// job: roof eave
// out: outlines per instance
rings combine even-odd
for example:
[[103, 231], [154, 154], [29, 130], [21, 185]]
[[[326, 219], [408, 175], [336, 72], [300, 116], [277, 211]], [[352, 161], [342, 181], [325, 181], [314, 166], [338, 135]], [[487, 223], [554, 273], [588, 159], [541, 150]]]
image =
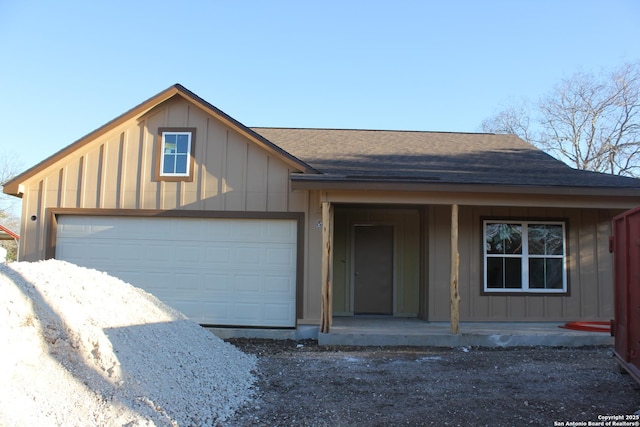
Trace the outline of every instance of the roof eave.
[[390, 179], [384, 180], [352, 179], [344, 177], [320, 175], [291, 174], [292, 190], [318, 190], [403, 191], [453, 192], [476, 193], [527, 194], [544, 195], [569, 195], [592, 196], [640, 197], [640, 188], [567, 186], [515, 185], [468, 183], [448, 183], [429, 179], [409, 181], [405, 179], [399, 180]]

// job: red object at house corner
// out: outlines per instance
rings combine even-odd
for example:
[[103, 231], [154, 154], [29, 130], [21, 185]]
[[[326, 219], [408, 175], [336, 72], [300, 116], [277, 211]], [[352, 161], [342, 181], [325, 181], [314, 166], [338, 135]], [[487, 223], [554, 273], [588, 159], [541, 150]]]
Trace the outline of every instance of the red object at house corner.
[[611, 323], [611, 333], [615, 338], [614, 353], [620, 365], [632, 375], [636, 381], [640, 384], [640, 206], [613, 218], [613, 229], [614, 233], [609, 246], [614, 255], [614, 318]]

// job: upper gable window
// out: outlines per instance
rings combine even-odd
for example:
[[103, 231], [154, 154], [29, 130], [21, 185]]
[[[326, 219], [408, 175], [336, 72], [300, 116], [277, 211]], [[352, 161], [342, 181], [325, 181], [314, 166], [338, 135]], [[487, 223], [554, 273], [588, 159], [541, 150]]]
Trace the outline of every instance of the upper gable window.
[[527, 293], [567, 293], [566, 244], [565, 221], [517, 221], [512, 220], [502, 221], [487, 220], [483, 222], [484, 234], [484, 293], [512, 292]]
[[193, 181], [193, 157], [195, 137], [195, 128], [160, 128], [158, 131], [156, 174], [156, 180], [173, 181]]

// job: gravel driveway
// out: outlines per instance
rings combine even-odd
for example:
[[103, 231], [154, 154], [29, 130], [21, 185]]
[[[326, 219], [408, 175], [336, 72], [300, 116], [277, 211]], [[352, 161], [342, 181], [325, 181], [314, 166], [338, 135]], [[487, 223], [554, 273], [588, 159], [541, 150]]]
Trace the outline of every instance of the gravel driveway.
[[255, 399], [229, 420], [228, 426], [396, 426], [400, 425], [503, 426], [529, 425], [536, 426], [576, 425], [612, 420], [605, 416], [621, 416], [633, 425], [639, 425], [637, 412], [640, 408], [640, 386], [629, 376], [621, 372], [612, 356], [612, 347], [565, 348], [527, 347], [503, 349], [459, 348], [411, 348], [318, 347], [313, 340], [302, 342], [238, 339], [230, 341], [244, 351], [258, 356], [259, 382]]

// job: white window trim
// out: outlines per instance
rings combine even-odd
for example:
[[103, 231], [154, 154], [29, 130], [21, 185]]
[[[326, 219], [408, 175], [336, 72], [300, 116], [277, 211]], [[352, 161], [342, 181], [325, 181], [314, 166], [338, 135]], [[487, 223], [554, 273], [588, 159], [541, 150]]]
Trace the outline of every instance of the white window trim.
[[[505, 293], [528, 293], [551, 294], [565, 294], [568, 292], [567, 271], [567, 249], [566, 221], [530, 221], [510, 219], [492, 219], [483, 221], [482, 237], [483, 247], [483, 289], [484, 293], [494, 294]], [[522, 278], [522, 288], [489, 288], [487, 285], [487, 258], [493, 257], [487, 254], [486, 245], [486, 232], [487, 224], [494, 224], [497, 223], [517, 224], [522, 225], [522, 254], [505, 254], [497, 255], [494, 257], [509, 258], [521, 258]], [[528, 248], [528, 226], [540, 224], [558, 225], [562, 226], [563, 240], [563, 255], [546, 255], [542, 257], [534, 255], [529, 255]], [[529, 288], [529, 259], [537, 257], [544, 258], [555, 258], [563, 260], [562, 281], [563, 285], [561, 289], [533, 288]]]
[[[161, 135], [161, 139], [160, 166], [159, 175], [166, 177], [190, 177], [191, 158], [192, 132], [188, 131], [163, 131]], [[164, 161], [165, 157], [164, 153], [165, 143], [165, 135], [187, 135], [188, 137], [187, 155], [186, 172], [184, 173], [164, 173]]]

